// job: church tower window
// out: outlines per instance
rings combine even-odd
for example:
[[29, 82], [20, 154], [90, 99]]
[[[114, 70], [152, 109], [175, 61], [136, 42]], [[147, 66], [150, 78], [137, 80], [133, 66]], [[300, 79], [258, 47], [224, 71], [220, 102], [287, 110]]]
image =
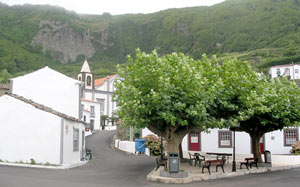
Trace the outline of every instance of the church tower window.
[[91, 77], [89, 76], [87, 76], [87, 86], [91, 86]]

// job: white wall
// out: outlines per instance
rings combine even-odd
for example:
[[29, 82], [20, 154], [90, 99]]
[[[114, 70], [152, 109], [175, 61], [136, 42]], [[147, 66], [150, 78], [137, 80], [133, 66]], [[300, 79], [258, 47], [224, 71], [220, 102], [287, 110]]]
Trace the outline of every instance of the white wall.
[[39, 70], [29, 74], [19, 77], [12, 79], [13, 85], [12, 93], [19, 95], [32, 100], [40, 104], [42, 104], [52, 108], [58, 111], [69, 115], [79, 119], [79, 96], [80, 92], [79, 87], [80, 82], [74, 79], [68, 77], [47, 67], [46, 67]]
[[118, 144], [119, 147], [118, 148], [123, 151], [131, 153], [135, 153], [135, 142], [125, 141], [119, 141]]
[[1, 121], [0, 126], [0, 159], [4, 161], [15, 162], [30, 162], [30, 159], [34, 159], [38, 163], [43, 163], [60, 164], [60, 152], [61, 122], [61, 118], [57, 116], [41, 110], [37, 109], [31, 105], [25, 103], [7, 95], [0, 97], [0, 117]]
[[[82, 150], [82, 143], [83, 139], [82, 134], [85, 130], [85, 128], [83, 124], [67, 120], [64, 120], [64, 135], [63, 139], [64, 139], [63, 145], [64, 149], [63, 154], [63, 163], [66, 164], [79, 163], [81, 158], [83, 149], [85, 148], [85, 144], [84, 147]], [[79, 151], [73, 151], [73, 138], [74, 128], [79, 129]], [[85, 143], [85, 141], [84, 140], [84, 145]]]
[[[275, 131], [268, 133], [265, 134], [265, 140], [264, 142], [265, 150], [269, 150], [273, 154], [290, 154], [291, 146], [284, 146], [284, 136], [283, 131]], [[232, 147], [228, 148], [219, 148], [218, 135], [218, 131], [221, 129], [211, 129], [210, 128], [209, 133], [202, 132], [200, 136], [201, 150], [199, 151], [204, 152], [213, 152], [232, 153], [233, 149]], [[249, 134], [244, 132], [236, 132], [236, 154], [240, 154], [244, 155], [247, 154], [251, 154], [251, 140]], [[183, 138], [182, 143], [182, 147], [183, 151], [189, 151], [188, 146], [189, 148], [188, 135], [187, 135]], [[144, 137], [148, 135], [149, 134], [154, 134], [149, 129], [145, 128], [143, 129], [142, 130], [142, 137]], [[298, 129], [298, 139], [300, 132], [298, 127]], [[233, 133], [232, 131], [232, 145], [233, 143]], [[223, 129], [221, 130], [225, 130], [227, 129]]]
[[[99, 103], [92, 101], [84, 101], [83, 99], [81, 104], [82, 104], [84, 105], [84, 109], [91, 112], [90, 109], [91, 106], [94, 106], [95, 110], [95, 116], [93, 117], [89, 116], [89, 121], [87, 122], [90, 123], [90, 120], [94, 120], [94, 130], [100, 130], [100, 103]], [[84, 115], [87, 115], [87, 113], [86, 111]], [[90, 115], [92, 113], [88, 114]]]
[[[291, 146], [285, 146], [284, 143], [284, 131], [276, 130], [278, 131], [275, 131], [265, 134], [265, 149], [271, 151], [272, 154], [290, 154]], [[299, 137], [299, 127], [298, 129], [298, 139]]]

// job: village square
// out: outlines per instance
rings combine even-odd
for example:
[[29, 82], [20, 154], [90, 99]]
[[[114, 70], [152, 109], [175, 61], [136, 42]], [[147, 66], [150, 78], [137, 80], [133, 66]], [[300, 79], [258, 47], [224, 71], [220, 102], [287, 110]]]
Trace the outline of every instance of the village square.
[[[171, 147], [169, 151], [167, 138], [173, 135], [156, 134], [150, 130], [155, 128], [146, 125], [139, 130], [121, 123], [117, 114], [121, 111], [117, 103], [118, 99], [113, 99], [115, 92], [119, 93], [115, 85], [124, 81], [119, 73], [95, 80], [87, 60], [85, 60], [76, 80], [66, 76], [48, 67], [43, 68], [29, 74], [11, 79], [9, 86], [2, 85], [1, 91], [8, 91], [0, 97], [1, 107], [1, 118], [3, 122], [1, 133], [1, 147], [0, 158], [1, 170], [22, 170], [32, 172], [51, 172], [51, 170], [82, 172], [89, 168], [95, 171], [94, 176], [106, 171], [112, 178], [115, 178], [115, 170], [124, 177], [131, 171], [138, 176], [131, 175], [133, 181], [142, 173], [140, 180], [144, 181], [149, 185], [153, 182], [183, 184], [216, 179], [238, 178], [244, 175], [251, 175], [288, 169], [298, 168], [300, 163], [299, 157], [291, 155], [292, 146], [298, 142], [299, 128], [294, 126], [265, 133], [260, 137], [258, 147], [260, 157], [256, 159], [253, 153], [253, 143], [248, 133], [237, 131], [242, 125], [241, 121], [237, 127], [235, 125], [221, 128], [197, 129], [198, 121], [189, 133], [183, 134], [180, 144], [181, 149]], [[275, 68], [277, 72], [285, 73], [288, 71], [300, 68], [296, 65], [270, 68], [270, 75]], [[138, 52], [137, 58], [154, 58], [155, 53], [148, 55]], [[239, 63], [240, 69], [244, 68], [248, 75], [251, 73], [249, 67]], [[189, 58], [172, 54], [179, 58]], [[259, 82], [262, 78], [254, 72], [258, 77]], [[99, 168], [108, 167], [105, 171]], [[230, 72], [234, 71], [230, 65]], [[215, 120], [213, 125], [219, 124]], [[277, 73], [274, 77], [281, 75]], [[171, 143], [176, 142], [174, 138]], [[14, 184], [5, 180], [9, 184]], [[111, 185], [116, 183], [107, 183]], [[141, 185], [137, 183], [132, 185]]]

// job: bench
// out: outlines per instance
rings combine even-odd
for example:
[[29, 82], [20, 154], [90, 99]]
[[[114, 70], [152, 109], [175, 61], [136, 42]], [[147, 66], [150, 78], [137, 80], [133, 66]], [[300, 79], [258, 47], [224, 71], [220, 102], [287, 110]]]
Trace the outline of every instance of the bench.
[[164, 166], [165, 170], [167, 167], [167, 159], [156, 158], [156, 169], [157, 171], [160, 166]]
[[242, 166], [245, 165], [247, 169], [248, 171], [249, 169], [249, 165], [251, 169], [253, 164], [254, 165], [255, 165], [258, 170], [258, 158], [245, 158], [245, 162], [240, 162], [240, 169], [242, 169]]
[[213, 164], [216, 164], [216, 172], [218, 172], [218, 167], [221, 167], [223, 172], [224, 173], [225, 173], [224, 168], [224, 164], [225, 166], [226, 159], [221, 159], [223, 160], [209, 160], [205, 161], [205, 165], [202, 166], [202, 172], [203, 174], [205, 167], [208, 171], [210, 175], [211, 174], [210, 170], [210, 166]]

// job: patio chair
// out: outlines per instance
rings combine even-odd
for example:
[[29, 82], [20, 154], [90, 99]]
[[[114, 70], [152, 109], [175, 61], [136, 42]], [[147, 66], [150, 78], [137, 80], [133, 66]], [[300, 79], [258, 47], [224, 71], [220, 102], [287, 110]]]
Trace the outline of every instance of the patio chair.
[[195, 165], [196, 167], [197, 163], [199, 163], [199, 167], [201, 167], [201, 162], [204, 161], [205, 161], [205, 156], [200, 155], [202, 154], [196, 153], [194, 154], [195, 158]]
[[188, 151], [189, 157], [189, 165], [193, 165], [193, 161], [196, 161], [196, 157], [189, 152]]

